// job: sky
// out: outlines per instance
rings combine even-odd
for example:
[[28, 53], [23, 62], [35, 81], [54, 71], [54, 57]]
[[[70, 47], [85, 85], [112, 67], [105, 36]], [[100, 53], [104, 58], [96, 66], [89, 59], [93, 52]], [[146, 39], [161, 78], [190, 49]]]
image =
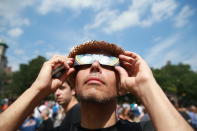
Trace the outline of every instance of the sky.
[[57, 54], [66, 55], [75, 45], [83, 43], [90, 40], [103, 40], [108, 42], [117, 44], [126, 50], [138, 53], [144, 58], [151, 67], [156, 68], [160, 68], [166, 64], [166, 62], [170, 60], [172, 64], [182, 63], [191, 65], [192, 69], [193, 70], [197, 71], [197, 1], [195, 0], [0, 0], [0, 39], [4, 40], [9, 47], [6, 52], [6, 55], [8, 59], [8, 66], [11, 66], [13, 71], [18, 70], [20, 64], [28, 62], [39, 55], [46, 57], [48, 59]]

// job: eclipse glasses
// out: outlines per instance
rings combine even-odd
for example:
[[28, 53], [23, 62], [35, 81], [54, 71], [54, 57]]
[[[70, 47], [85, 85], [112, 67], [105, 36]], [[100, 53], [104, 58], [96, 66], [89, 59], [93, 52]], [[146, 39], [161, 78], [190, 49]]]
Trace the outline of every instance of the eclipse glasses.
[[74, 66], [87, 65], [94, 63], [96, 61], [98, 61], [101, 65], [114, 66], [115, 66], [119, 65], [119, 58], [112, 56], [105, 55], [99, 54], [84, 54], [80, 55], [76, 55], [75, 58]]
[[[74, 67], [80, 67], [80, 65], [88, 65], [92, 64], [96, 61], [98, 61], [101, 65], [112, 66], [116, 66], [120, 65], [119, 58], [112, 56], [100, 54], [80, 54], [82, 55], [77, 55], [75, 56]], [[65, 72], [66, 71], [63, 65], [58, 67], [54, 70], [53, 69], [52, 76], [54, 78], [58, 78], [62, 76]]]

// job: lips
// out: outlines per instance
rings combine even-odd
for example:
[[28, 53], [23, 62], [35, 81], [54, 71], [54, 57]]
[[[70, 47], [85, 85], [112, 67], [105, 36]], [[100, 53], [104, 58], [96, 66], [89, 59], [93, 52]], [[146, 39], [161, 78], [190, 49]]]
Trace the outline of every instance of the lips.
[[56, 101], [61, 101], [61, 98], [57, 98]]
[[100, 78], [96, 77], [90, 77], [90, 79], [89, 77], [85, 83], [86, 84], [105, 84]]
[[56, 101], [62, 101], [63, 98], [59, 97], [56, 97]]

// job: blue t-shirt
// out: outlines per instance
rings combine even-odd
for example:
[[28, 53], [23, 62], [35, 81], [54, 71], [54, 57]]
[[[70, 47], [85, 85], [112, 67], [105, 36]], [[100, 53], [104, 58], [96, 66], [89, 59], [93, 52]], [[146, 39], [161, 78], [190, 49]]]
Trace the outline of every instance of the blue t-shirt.
[[22, 131], [34, 131], [38, 129], [40, 125], [39, 120], [32, 116], [33, 117], [28, 117], [23, 123], [20, 127], [19, 130]]

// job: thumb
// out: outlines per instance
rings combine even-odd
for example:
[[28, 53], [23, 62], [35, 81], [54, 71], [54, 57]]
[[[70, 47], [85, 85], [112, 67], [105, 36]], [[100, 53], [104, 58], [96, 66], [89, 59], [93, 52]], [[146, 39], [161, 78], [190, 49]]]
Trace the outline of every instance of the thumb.
[[115, 69], [119, 74], [120, 75], [121, 87], [121, 88], [125, 88], [123, 89], [127, 91], [125, 92], [132, 92], [132, 89], [135, 83], [135, 78], [133, 77], [129, 77], [128, 73], [127, 72], [124, 68], [120, 66], [116, 66]]
[[120, 77], [120, 79], [125, 78], [123, 77], [128, 77], [129, 76], [127, 72], [123, 67], [119, 66], [115, 66], [115, 70], [119, 73]]

